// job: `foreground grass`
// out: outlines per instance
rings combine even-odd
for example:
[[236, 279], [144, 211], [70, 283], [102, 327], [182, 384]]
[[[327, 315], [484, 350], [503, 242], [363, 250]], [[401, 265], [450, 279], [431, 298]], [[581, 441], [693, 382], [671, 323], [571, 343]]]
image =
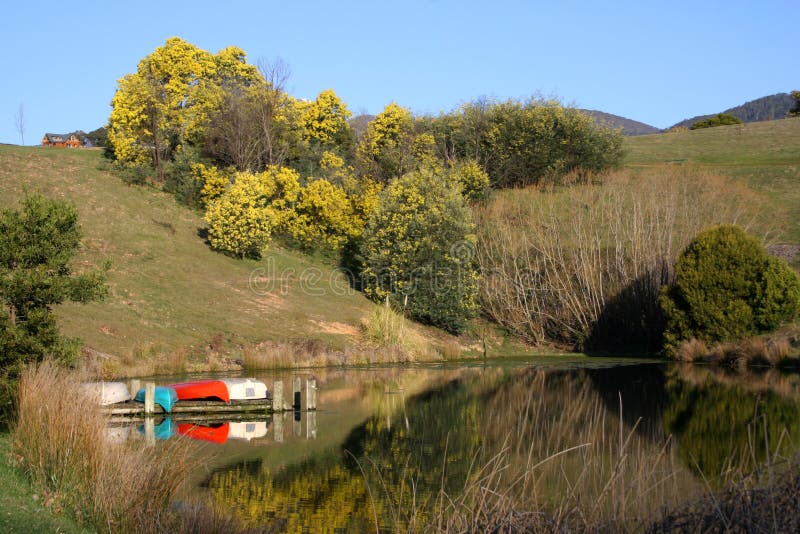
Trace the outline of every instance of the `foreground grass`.
[[18, 470], [11, 465], [11, 436], [6, 432], [0, 432], [0, 531], [6, 533], [51, 532], [68, 533], [91, 532], [77, 525], [66, 513], [57, 514], [44, 506], [42, 496]]
[[696, 166], [722, 173], [732, 178], [741, 180], [756, 190], [766, 195], [772, 202], [772, 208], [782, 227], [782, 240], [800, 244], [800, 117], [780, 120], [768, 121], [681, 132], [631, 137], [625, 139], [626, 158], [625, 165], [632, 168], [645, 168], [666, 163], [671, 164]]

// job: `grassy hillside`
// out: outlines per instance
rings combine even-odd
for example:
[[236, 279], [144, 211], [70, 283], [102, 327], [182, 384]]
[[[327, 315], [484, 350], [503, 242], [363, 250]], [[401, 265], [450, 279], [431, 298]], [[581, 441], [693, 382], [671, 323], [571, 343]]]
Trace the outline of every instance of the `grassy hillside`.
[[780, 120], [719, 127], [700, 130], [625, 138], [626, 166], [633, 168], [650, 167], [663, 164], [692, 165], [710, 169], [743, 181], [767, 196], [771, 201], [781, 233], [779, 240], [800, 243], [800, 117]]
[[[151, 356], [161, 359], [189, 357], [189, 361], [207, 359], [209, 352], [227, 353], [233, 348], [270, 340], [317, 340], [323, 345], [337, 349], [362, 343], [359, 325], [376, 307], [348, 286], [343, 276], [335, 271], [334, 266], [291, 251], [272, 249], [262, 261], [232, 259], [209, 249], [197, 232], [205, 225], [200, 215], [176, 204], [172, 196], [146, 188], [126, 186], [118, 177], [106, 171], [101, 152], [0, 146], [0, 207], [15, 207], [26, 191], [68, 199], [77, 205], [84, 235], [83, 248], [77, 263], [78, 269], [101, 265], [107, 259], [111, 260], [110, 296], [104, 303], [62, 305], [57, 311], [64, 334], [82, 338], [88, 347], [127, 359]], [[444, 340], [443, 334], [415, 326], [416, 330]]]

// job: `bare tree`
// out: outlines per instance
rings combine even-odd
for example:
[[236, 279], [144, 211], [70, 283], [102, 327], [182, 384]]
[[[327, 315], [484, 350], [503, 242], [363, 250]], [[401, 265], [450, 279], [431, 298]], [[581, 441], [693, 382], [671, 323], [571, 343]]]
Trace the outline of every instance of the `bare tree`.
[[15, 130], [19, 133], [21, 140], [21, 145], [25, 145], [24, 139], [24, 135], [26, 124], [25, 125], [24, 103], [20, 102], [18, 109], [14, 117]]
[[285, 107], [286, 101], [284, 90], [285, 85], [291, 74], [289, 65], [282, 58], [277, 58], [271, 61], [263, 59], [258, 60], [258, 68], [266, 82], [265, 94], [257, 102], [257, 112], [261, 133], [264, 163], [268, 165], [282, 164], [288, 155], [288, 146], [281, 142], [281, 138], [285, 137], [287, 124], [280, 124], [277, 120], [282, 107]]

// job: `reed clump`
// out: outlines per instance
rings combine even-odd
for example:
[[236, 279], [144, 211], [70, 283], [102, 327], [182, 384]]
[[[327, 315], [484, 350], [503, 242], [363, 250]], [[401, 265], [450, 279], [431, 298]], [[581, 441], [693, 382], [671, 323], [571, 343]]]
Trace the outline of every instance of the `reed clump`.
[[741, 370], [762, 367], [773, 367], [786, 370], [800, 370], [800, 323], [791, 323], [771, 333], [730, 342], [723, 342], [712, 344], [693, 338], [681, 343], [675, 348], [674, 357], [680, 361], [703, 363]]
[[661, 287], [672, 281], [675, 260], [681, 251], [698, 232], [716, 223], [736, 224], [765, 236], [768, 228], [761, 198], [747, 186], [706, 171], [665, 166], [637, 173], [625, 170], [602, 177], [602, 183], [567, 187], [533, 188], [497, 193], [490, 202], [474, 208], [479, 237], [478, 254], [482, 275], [481, 296], [483, 311], [493, 320], [535, 344], [554, 341], [581, 348], [619, 348], [621, 338], [634, 347], [649, 350], [659, 349], [664, 320], [658, 302]]
[[77, 519], [102, 532], [162, 532], [175, 526], [178, 519], [172, 507], [189, 473], [198, 467], [192, 446], [180, 439], [168, 441], [154, 448], [132, 441], [112, 443], [105, 439], [107, 420], [93, 406], [80, 384], [82, 376], [46, 361], [38, 365], [27, 367], [21, 374], [18, 392], [18, 417], [12, 429], [13, 447], [21, 467], [38, 486], [56, 502], [73, 512]]
[[411, 361], [431, 359], [436, 353], [430, 342], [413, 328], [409, 321], [404, 315], [393, 310], [388, 303], [384, 306], [375, 306], [369, 316], [363, 319], [361, 324], [363, 335], [369, 343], [382, 349], [391, 351], [400, 358], [396, 361]]

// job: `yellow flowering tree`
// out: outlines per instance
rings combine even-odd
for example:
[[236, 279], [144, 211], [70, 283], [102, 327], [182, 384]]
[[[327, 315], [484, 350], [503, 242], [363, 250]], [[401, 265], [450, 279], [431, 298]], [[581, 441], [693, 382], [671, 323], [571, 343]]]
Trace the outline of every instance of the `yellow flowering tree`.
[[399, 176], [407, 169], [412, 150], [414, 136], [412, 115], [408, 110], [392, 102], [368, 124], [365, 132], [357, 148], [356, 154], [357, 160], [363, 174], [369, 175], [375, 179], [386, 183], [392, 179]]
[[191, 166], [191, 172], [193, 178], [200, 188], [200, 197], [202, 205], [206, 207], [212, 202], [224, 194], [231, 181], [229, 174], [221, 170], [215, 166], [207, 166], [201, 163], [196, 163]]
[[299, 177], [296, 171], [281, 167], [270, 167], [263, 172], [256, 174], [245, 172], [236, 173], [234, 183], [228, 187], [223, 194], [209, 203], [205, 215], [205, 219], [209, 226], [208, 230], [209, 242], [213, 248], [242, 257], [259, 257], [267, 248], [274, 232], [291, 225], [291, 221], [296, 218], [295, 206], [300, 192]]
[[461, 193], [461, 188], [450, 180], [443, 170], [424, 168], [392, 181], [380, 195], [378, 206], [368, 221], [363, 233], [362, 255], [365, 265], [362, 275], [365, 293], [379, 303], [388, 297], [393, 305], [419, 321], [437, 326], [453, 333], [460, 333], [466, 326], [466, 321], [477, 313], [478, 272], [474, 252], [476, 237], [470, 211]]
[[294, 219], [288, 224], [291, 235], [306, 246], [323, 245], [336, 249], [341, 247], [350, 239], [359, 234], [363, 228], [363, 220], [357, 220], [347, 195], [341, 187], [335, 185], [324, 179], [316, 179], [307, 184], [301, 191], [295, 208]]
[[317, 142], [322, 145], [331, 145], [341, 142], [342, 136], [347, 135], [349, 128], [347, 121], [352, 114], [346, 106], [331, 88], [321, 92], [314, 101], [304, 106], [303, 115], [304, 137], [311, 142]]
[[451, 168], [449, 173], [452, 180], [460, 185], [464, 197], [469, 201], [473, 201], [482, 199], [486, 197], [490, 189], [490, 180], [488, 175], [475, 160], [466, 160], [456, 164]]
[[263, 81], [255, 67], [246, 64], [245, 52], [235, 47], [228, 47], [214, 55], [177, 37], [172, 37], [139, 62], [136, 72], [122, 77], [112, 101], [112, 110], [109, 120], [109, 140], [119, 163], [137, 165], [151, 162], [156, 169], [160, 179], [164, 179], [164, 166], [171, 158], [177, 147], [184, 143], [199, 144], [204, 138], [210, 115], [220, 105], [225, 87], [232, 85], [249, 86]]

